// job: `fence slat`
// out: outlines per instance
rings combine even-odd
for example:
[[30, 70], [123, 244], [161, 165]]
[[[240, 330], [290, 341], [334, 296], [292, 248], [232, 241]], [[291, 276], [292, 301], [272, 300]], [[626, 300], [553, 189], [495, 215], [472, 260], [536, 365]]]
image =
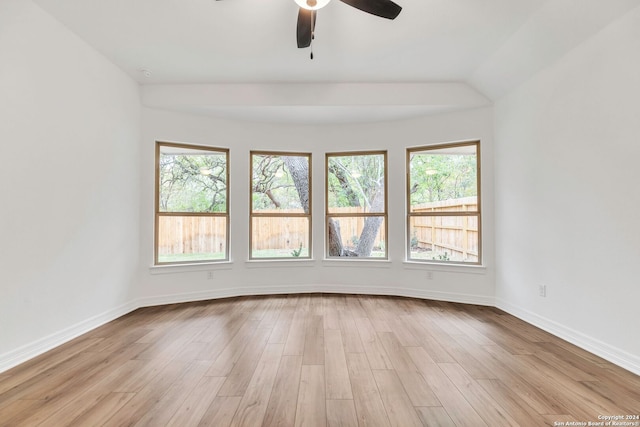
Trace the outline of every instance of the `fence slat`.
[[[226, 223], [218, 218], [213, 220], [207, 217], [185, 217], [168, 216], [161, 218], [161, 226], [159, 232], [159, 253], [164, 255], [173, 254], [215, 252], [222, 251], [226, 243]], [[464, 216], [451, 218], [460, 219], [460, 223], [443, 223], [443, 217], [415, 217], [413, 226], [418, 247], [435, 251], [443, 249], [460, 254], [464, 257], [477, 257], [478, 231], [477, 217]], [[303, 217], [254, 217], [253, 236], [252, 242], [254, 250], [283, 249], [298, 249], [301, 242], [305, 248], [308, 243], [308, 220]], [[474, 197], [443, 202], [427, 203], [413, 206], [413, 212], [473, 211], [478, 207]], [[365, 217], [340, 217], [343, 246], [351, 246], [353, 237], [363, 230]], [[382, 223], [373, 246], [380, 247], [385, 244], [384, 240], [386, 223]], [[332, 208], [333, 213], [361, 213], [363, 208]], [[279, 210], [260, 210], [261, 214], [278, 213], [293, 213], [300, 214], [299, 210], [277, 209]]]

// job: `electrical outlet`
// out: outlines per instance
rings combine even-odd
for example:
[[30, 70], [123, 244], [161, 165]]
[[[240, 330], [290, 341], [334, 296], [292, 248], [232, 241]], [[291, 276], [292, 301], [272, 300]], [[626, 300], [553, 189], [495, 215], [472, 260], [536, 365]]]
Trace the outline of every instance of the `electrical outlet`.
[[212, 271], [207, 271], [207, 275], [206, 276], [207, 280], [212, 280], [214, 277], [214, 272]]
[[540, 284], [539, 287], [539, 296], [542, 297], [546, 297], [547, 292], [546, 285], [544, 284]]
[[433, 280], [433, 272], [431, 271], [427, 271], [426, 276], [427, 280]]

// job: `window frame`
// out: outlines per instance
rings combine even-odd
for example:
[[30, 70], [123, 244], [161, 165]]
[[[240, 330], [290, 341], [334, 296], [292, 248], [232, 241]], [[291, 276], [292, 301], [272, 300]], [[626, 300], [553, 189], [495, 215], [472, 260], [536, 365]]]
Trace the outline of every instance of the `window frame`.
[[[248, 259], [251, 261], [290, 261], [303, 260], [307, 261], [313, 258], [313, 252], [312, 201], [312, 153], [265, 150], [250, 150], [249, 157], [249, 224]], [[308, 161], [308, 182], [309, 200], [308, 213], [295, 213], [291, 212], [281, 213], [274, 212], [268, 213], [264, 213], [254, 212], [253, 205], [253, 196], [254, 192], [253, 177], [253, 167], [254, 155], [258, 155], [288, 157], [307, 157]], [[254, 218], [306, 218], [308, 222], [308, 256], [269, 257], [257, 257], [253, 256], [253, 222]]]
[[[406, 261], [411, 262], [429, 264], [442, 264], [462, 266], [483, 266], [483, 260], [482, 228], [481, 165], [481, 140], [459, 141], [458, 142], [433, 144], [416, 147], [411, 147], [406, 149], [406, 162], [405, 166], [406, 174], [406, 182], [405, 186], [406, 192], [406, 243], [405, 247], [406, 253]], [[464, 147], [467, 146], [475, 146], [476, 152], [476, 174], [477, 196], [477, 211], [444, 211], [422, 212], [412, 212], [411, 205], [411, 157], [412, 153], [421, 152], [425, 152], [450, 148]], [[417, 217], [477, 217], [478, 247], [478, 260], [474, 262], [421, 259], [411, 257], [411, 219]]]
[[[325, 245], [324, 252], [326, 260], [373, 261], [389, 261], [389, 255], [388, 240], [389, 232], [388, 209], [388, 193], [389, 189], [388, 182], [388, 150], [364, 150], [360, 151], [325, 152], [325, 165], [324, 169], [325, 175], [325, 186], [324, 190], [325, 194]], [[368, 155], [382, 155], [384, 168], [384, 207], [382, 212], [342, 213], [330, 213], [329, 200], [329, 157], [367, 156]], [[334, 256], [329, 256], [329, 221], [333, 218], [354, 218], [358, 218], [379, 217], [383, 217], [384, 231], [385, 253], [384, 257]]]
[[[230, 150], [227, 148], [215, 147], [193, 144], [173, 142], [156, 141], [155, 150], [155, 175], [154, 208], [155, 212], [154, 217], [154, 266], [189, 265], [198, 264], [228, 262], [230, 259], [230, 217], [229, 213], [230, 199], [230, 162]], [[169, 147], [205, 151], [209, 151], [225, 155], [225, 172], [226, 186], [225, 190], [226, 212], [160, 212], [160, 165], [161, 147]], [[158, 262], [159, 252], [159, 243], [160, 221], [161, 217], [173, 217], [171, 216], [194, 217], [205, 217], [224, 218], [226, 226], [225, 229], [225, 253], [223, 259], [211, 259], [190, 261]]]

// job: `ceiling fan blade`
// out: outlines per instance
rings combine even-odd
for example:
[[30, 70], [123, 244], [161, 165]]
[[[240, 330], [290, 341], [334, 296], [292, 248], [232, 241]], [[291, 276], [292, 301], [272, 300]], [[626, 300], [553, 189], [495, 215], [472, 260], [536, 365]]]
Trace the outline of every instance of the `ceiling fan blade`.
[[381, 17], [389, 19], [395, 19], [399, 14], [402, 9], [402, 7], [390, 0], [340, 0], [344, 3], [368, 13]]
[[316, 11], [313, 11], [302, 8], [299, 8], [298, 18], [297, 23], [297, 42], [298, 48], [302, 48], [309, 47], [313, 36], [313, 32], [315, 28], [316, 16]]

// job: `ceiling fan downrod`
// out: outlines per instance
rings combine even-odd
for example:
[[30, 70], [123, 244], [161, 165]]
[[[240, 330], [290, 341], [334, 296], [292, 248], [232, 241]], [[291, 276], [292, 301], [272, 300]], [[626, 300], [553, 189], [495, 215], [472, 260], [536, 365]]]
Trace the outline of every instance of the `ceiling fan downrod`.
[[[315, 14], [311, 13], [311, 31], [310, 52], [310, 60], [314, 60], [313, 49], [313, 43], [315, 36], [315, 30], [314, 32], [315, 26], [315, 21], [314, 23]], [[316, 0], [307, 0], [307, 5], [311, 2], [316, 3]]]

